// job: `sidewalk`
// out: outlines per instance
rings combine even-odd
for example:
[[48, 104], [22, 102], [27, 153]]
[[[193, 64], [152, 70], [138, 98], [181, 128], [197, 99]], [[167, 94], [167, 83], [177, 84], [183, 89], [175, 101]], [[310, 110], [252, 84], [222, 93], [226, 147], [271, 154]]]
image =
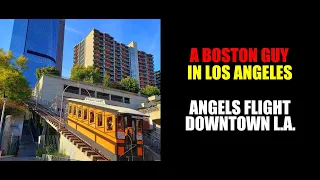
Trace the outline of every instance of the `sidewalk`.
[[42, 160], [35, 158], [37, 157], [22, 157], [6, 156], [2, 156], [1, 158], [0, 156], [0, 161], [40, 161]]

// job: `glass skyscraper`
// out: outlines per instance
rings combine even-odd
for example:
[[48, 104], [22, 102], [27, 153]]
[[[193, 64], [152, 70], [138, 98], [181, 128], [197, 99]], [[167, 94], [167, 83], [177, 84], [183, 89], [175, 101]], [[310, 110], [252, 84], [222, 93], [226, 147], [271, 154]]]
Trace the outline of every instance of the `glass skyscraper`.
[[63, 39], [64, 33], [64, 20], [54, 19], [55, 20], [44, 19], [42, 20], [20, 19], [14, 21], [10, 49], [13, 53], [15, 57], [22, 55], [28, 58], [28, 64], [27, 62], [28, 69], [24, 71], [24, 74], [30, 83], [30, 87], [33, 88], [37, 82], [35, 74], [37, 68], [41, 68], [51, 66], [55, 66], [61, 71], [63, 51]]

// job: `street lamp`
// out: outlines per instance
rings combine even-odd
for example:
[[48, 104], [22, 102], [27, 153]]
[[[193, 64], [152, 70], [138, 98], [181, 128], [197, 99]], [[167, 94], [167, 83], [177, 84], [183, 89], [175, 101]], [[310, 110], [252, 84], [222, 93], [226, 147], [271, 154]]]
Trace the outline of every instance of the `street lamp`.
[[[65, 87], [62, 93], [61, 98], [60, 113], [60, 121], [61, 123], [62, 121], [62, 114], [63, 100], [64, 93], [66, 89], [70, 86], [72, 85], [67, 85], [69, 86]], [[84, 88], [87, 92], [90, 98], [91, 98], [91, 96], [89, 92], [86, 88]], [[77, 86], [80, 87], [80, 83], [78, 81]], [[59, 124], [59, 131], [60, 129], [60, 123]]]

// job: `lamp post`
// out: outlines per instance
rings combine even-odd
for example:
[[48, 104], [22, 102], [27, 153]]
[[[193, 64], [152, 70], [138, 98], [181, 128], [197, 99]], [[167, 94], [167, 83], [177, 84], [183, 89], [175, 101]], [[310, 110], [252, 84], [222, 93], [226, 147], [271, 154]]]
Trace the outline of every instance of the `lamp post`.
[[[63, 100], [64, 93], [66, 89], [70, 86], [72, 85], [67, 85], [69, 86], [65, 87], [62, 93], [61, 98], [60, 113], [60, 117], [59, 130], [60, 132], [60, 125], [62, 121], [62, 114]], [[87, 92], [90, 98], [91, 98], [91, 96], [89, 92], [86, 88], [84, 88]], [[77, 86], [80, 87], [80, 83], [78, 81]]]

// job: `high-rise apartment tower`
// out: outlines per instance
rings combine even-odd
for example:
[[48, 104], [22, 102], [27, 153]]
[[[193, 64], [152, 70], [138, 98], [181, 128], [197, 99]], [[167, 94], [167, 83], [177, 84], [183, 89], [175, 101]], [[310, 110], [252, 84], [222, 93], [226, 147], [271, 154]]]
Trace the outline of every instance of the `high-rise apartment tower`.
[[159, 70], [155, 72], [156, 80], [156, 85], [160, 90], [161, 80], [161, 71]]
[[134, 78], [138, 81], [141, 88], [145, 87], [147, 85], [155, 85], [154, 62], [153, 55], [147, 53], [142, 51], [139, 51], [136, 42], [132, 42], [127, 45], [119, 42], [115, 41], [113, 37], [106, 33], [103, 33], [95, 29], [93, 29], [83, 40], [74, 47], [74, 65], [90, 66], [94, 66], [99, 68], [101, 77], [105, 74], [109, 75], [111, 80], [115, 82], [120, 82], [124, 78], [129, 76]]

